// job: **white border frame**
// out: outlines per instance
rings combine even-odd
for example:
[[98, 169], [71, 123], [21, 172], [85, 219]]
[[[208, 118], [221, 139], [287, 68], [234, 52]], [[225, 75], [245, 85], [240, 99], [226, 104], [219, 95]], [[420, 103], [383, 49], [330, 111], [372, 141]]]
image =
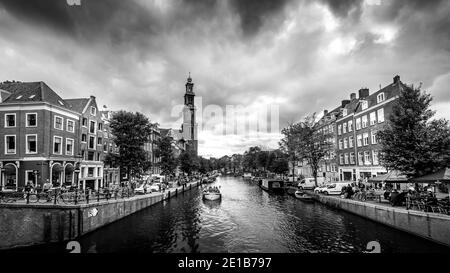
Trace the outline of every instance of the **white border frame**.
[[[15, 113], [5, 113], [4, 116], [4, 128], [16, 128], [17, 126], [17, 114]], [[15, 125], [13, 126], [7, 126], [7, 116], [9, 116], [10, 115], [14, 115], [14, 117]]]
[[[30, 154], [38, 154], [38, 135], [36, 134], [26, 134], [25, 137], [25, 154], [29, 155]], [[36, 152], [31, 152], [29, 151], [28, 142], [28, 137], [30, 137], [31, 136], [35, 136], [36, 138]]]
[[[64, 118], [61, 116], [59, 116], [55, 115], [54, 118], [54, 126], [53, 128], [57, 130], [64, 131]], [[57, 118], [61, 118], [62, 120], [61, 125], [61, 129], [57, 128], [56, 127], [56, 120]]]
[[[54, 136], [53, 138], [52, 153], [53, 154], [59, 155], [63, 155], [63, 152], [62, 152], [64, 145], [63, 137], [59, 136]], [[61, 140], [61, 149], [60, 153], [56, 153], [55, 150], [55, 140], [56, 138], [60, 138]]]
[[[4, 154], [7, 155], [13, 155], [17, 154], [17, 135], [13, 134], [15, 135], [8, 134], [10, 135], [5, 135], [4, 138], [4, 149], [5, 147]], [[14, 153], [8, 153], [7, 150], [8, 152], [7, 145], [7, 137], [9, 137], [12, 136], [14, 137], [15, 146]]]
[[[75, 143], [74, 139], [70, 138], [66, 138], [65, 145], [65, 155], [73, 156], [74, 154]], [[69, 153], [67, 152], [67, 148], [68, 140], [71, 140], [72, 142], [72, 149], [71, 153]]]
[[[66, 118], [66, 131], [71, 133], [75, 133], [75, 121], [71, 119]], [[73, 129], [72, 131], [68, 130], [68, 126], [69, 122], [72, 122], [73, 124]]]
[[[25, 127], [28, 128], [36, 128], [38, 125], [38, 114], [37, 112], [33, 112], [31, 113], [26, 113], [25, 116]], [[28, 124], [28, 116], [30, 115], [35, 115], [36, 117], [36, 125], [33, 126], [29, 125]]]

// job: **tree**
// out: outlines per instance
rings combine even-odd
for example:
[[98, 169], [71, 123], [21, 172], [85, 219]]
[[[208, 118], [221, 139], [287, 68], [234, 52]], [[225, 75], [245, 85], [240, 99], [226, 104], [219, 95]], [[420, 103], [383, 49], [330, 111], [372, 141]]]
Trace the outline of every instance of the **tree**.
[[288, 155], [284, 153], [280, 150], [276, 150], [272, 152], [271, 152], [269, 156], [269, 159], [268, 170], [272, 172], [277, 174], [282, 175], [286, 174], [289, 170], [288, 161]]
[[297, 139], [299, 134], [299, 130], [300, 128], [299, 124], [295, 124], [291, 123], [287, 127], [282, 129], [282, 133], [284, 137], [281, 140], [279, 144], [280, 146], [280, 150], [287, 154], [288, 160], [292, 165], [292, 171], [293, 181], [295, 181], [295, 167], [298, 163], [299, 159], [297, 155]]
[[410, 177], [416, 177], [432, 173], [450, 165], [450, 129], [448, 120], [442, 119], [430, 121], [434, 115], [433, 111], [429, 109], [432, 97], [421, 90], [406, 86], [400, 92], [399, 97], [396, 103], [393, 107], [393, 112], [389, 117], [389, 121], [382, 130], [377, 133], [378, 140], [382, 147], [380, 155], [381, 164], [390, 170], [397, 170]]
[[258, 163], [257, 158], [258, 154], [261, 150], [260, 148], [255, 146], [256, 147], [250, 147], [249, 150], [244, 153], [243, 160], [243, 165], [246, 170], [251, 170], [254, 172], [255, 172], [258, 166]]
[[173, 138], [169, 136], [165, 136], [160, 138], [157, 142], [158, 150], [157, 148], [156, 155], [156, 156], [161, 158], [160, 159], [159, 165], [161, 169], [161, 173], [164, 175], [173, 175], [177, 167], [178, 162], [174, 155], [172, 148], [172, 144]]
[[308, 116], [302, 121], [296, 124], [292, 124], [283, 130], [282, 132], [285, 136], [281, 143], [283, 148], [289, 152], [291, 158], [297, 159], [306, 162], [310, 167], [315, 181], [315, 185], [318, 186], [317, 181], [317, 177], [319, 166], [324, 157], [329, 154], [332, 147], [332, 143], [329, 140], [331, 136], [329, 133], [324, 133], [319, 131], [315, 113], [309, 116]]
[[110, 122], [111, 131], [114, 137], [114, 142], [119, 148], [119, 156], [111, 157], [120, 167], [121, 169], [125, 170], [129, 178], [138, 177], [145, 172], [151, 167], [151, 163], [147, 158], [147, 154], [143, 148], [144, 144], [149, 141], [149, 137], [154, 126], [147, 117], [142, 114], [137, 112], [135, 113], [123, 111], [120, 111], [114, 114]]
[[192, 149], [187, 149], [180, 154], [179, 158], [180, 168], [181, 170], [189, 175], [191, 174], [199, 168], [199, 163], [197, 157]]

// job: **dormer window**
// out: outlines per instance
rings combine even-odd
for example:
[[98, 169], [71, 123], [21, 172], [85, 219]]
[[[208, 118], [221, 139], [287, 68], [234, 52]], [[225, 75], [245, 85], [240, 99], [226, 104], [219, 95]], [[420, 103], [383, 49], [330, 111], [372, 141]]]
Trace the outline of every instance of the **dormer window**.
[[20, 96], [16, 97], [17, 100], [22, 98], [22, 95], [18, 95]]
[[381, 93], [377, 95], [377, 103], [383, 102], [385, 99], [385, 94], [383, 93]]
[[64, 103], [62, 101], [58, 100], [58, 103], [63, 106], [64, 106]]
[[91, 115], [95, 115], [94, 116], [96, 115], [96, 108], [95, 107], [91, 107]]
[[347, 109], [343, 109], [343, 115], [344, 117], [347, 116], [347, 112], [348, 114]]
[[364, 110], [368, 108], [368, 102], [366, 101], [362, 101], [362, 110]]

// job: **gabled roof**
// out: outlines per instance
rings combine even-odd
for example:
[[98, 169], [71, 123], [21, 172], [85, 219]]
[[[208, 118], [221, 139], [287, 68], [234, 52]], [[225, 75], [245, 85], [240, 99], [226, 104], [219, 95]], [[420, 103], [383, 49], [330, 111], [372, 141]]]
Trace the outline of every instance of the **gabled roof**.
[[12, 93], [3, 103], [35, 102], [46, 102], [50, 104], [69, 109], [67, 106], [67, 103], [48, 86], [44, 82], [40, 81], [41, 82], [20, 82], [4, 83], [0, 84], [0, 89], [2, 89]]
[[89, 98], [79, 98], [75, 99], [66, 99], [65, 101], [67, 102], [68, 106], [70, 109], [79, 113], [83, 113], [83, 111], [86, 105], [89, 101]]
[[[384, 101], [385, 101], [396, 96], [400, 94], [401, 89], [408, 87], [406, 85], [399, 80], [395, 83], [392, 83], [388, 85], [374, 93], [370, 95], [366, 98], [365, 99], [368, 103], [368, 108], [372, 107], [377, 105], [377, 97], [380, 93], [384, 93], [385, 98]], [[358, 112], [362, 111], [362, 107], [360, 104], [356, 110], [356, 112]]]
[[9, 92], [5, 90], [0, 89], [0, 102], [4, 101], [4, 100], [11, 95], [11, 92]]

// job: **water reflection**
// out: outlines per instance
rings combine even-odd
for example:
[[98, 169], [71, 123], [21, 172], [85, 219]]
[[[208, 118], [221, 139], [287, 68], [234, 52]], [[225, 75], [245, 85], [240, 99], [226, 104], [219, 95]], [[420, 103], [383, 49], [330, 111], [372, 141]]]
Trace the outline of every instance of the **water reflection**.
[[[334, 252], [364, 252], [368, 241], [379, 241], [383, 252], [449, 252], [450, 249], [339, 210], [330, 208], [318, 203], [305, 203], [286, 195], [272, 195], [260, 189], [256, 184], [232, 177], [220, 177], [214, 185], [221, 185], [222, 200], [214, 201], [202, 200], [201, 188], [193, 189], [163, 203], [157, 204], [80, 238], [83, 252], [174, 252], [178, 253], [191, 252], [318, 252], [323, 253]], [[50, 251], [51, 247], [47, 246], [43, 250]]]

